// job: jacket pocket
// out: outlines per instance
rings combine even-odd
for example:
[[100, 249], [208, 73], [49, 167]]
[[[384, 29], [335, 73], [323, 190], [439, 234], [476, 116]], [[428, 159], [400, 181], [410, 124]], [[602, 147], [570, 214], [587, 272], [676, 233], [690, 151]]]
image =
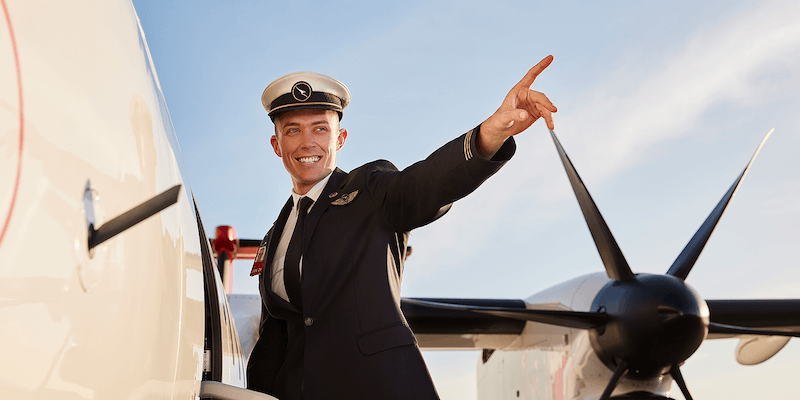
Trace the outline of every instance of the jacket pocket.
[[358, 346], [360, 351], [363, 355], [371, 355], [388, 349], [415, 344], [416, 340], [409, 328], [403, 324], [392, 325], [367, 333], [360, 335], [357, 339]]

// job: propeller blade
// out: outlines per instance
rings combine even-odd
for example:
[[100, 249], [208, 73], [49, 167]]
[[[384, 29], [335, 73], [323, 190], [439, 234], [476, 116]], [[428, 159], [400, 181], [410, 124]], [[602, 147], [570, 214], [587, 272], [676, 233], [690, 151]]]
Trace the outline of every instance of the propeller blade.
[[553, 130], [549, 131], [557, 149], [579, 204], [604, 265], [609, 278], [619, 281], [630, 281], [636, 279], [611, 232], [570, 160], [556, 136]]
[[750, 328], [800, 327], [800, 299], [754, 299], [752, 300], [706, 300], [710, 313], [710, 321], [720, 324]]
[[697, 260], [732, 198], [736, 193], [740, 184], [746, 175], [756, 157], [766, 141], [774, 131], [774, 127], [765, 135], [746, 167], [701, 226], [668, 270], [667, 274], [685, 280]]
[[670, 373], [675, 381], [678, 385], [685, 399], [686, 400], [693, 400], [687, 387], [684, 379], [677, 365], [673, 365], [670, 371]]
[[[426, 306], [419, 303], [408, 303], [413, 299], [401, 298], [401, 309], [409, 325], [415, 334], [472, 335], [476, 334], [499, 335], [520, 335], [526, 325], [526, 321], [475, 313], [466, 310], [456, 311], [449, 309], [443, 309]], [[440, 303], [449, 303], [518, 309], [526, 309], [524, 301], [520, 300], [496, 299], [459, 299], [437, 298], [421, 298], [425, 300]]]
[[793, 337], [800, 337], [800, 332], [784, 331], [748, 328], [739, 326], [728, 325], [711, 322], [709, 325], [709, 334], [724, 334], [743, 335], [741, 334], [750, 335], [774, 336]]
[[584, 329], [592, 329], [605, 325], [608, 319], [606, 314], [602, 313], [571, 311], [524, 309], [501, 307], [485, 307], [479, 306], [436, 302], [417, 299], [403, 298], [406, 303], [417, 305], [456, 311], [468, 311], [501, 317], [519, 320], [536, 322], [571, 328]]
[[628, 371], [627, 362], [621, 359], [609, 383], [603, 393], [598, 400], [606, 400], [610, 399], [611, 394], [616, 387], [619, 381]]

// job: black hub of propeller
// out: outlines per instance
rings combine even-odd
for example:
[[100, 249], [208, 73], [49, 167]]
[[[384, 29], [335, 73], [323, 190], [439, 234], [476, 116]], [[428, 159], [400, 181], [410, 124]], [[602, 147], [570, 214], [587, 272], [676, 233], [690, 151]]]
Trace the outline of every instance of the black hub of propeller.
[[605, 325], [589, 331], [592, 346], [603, 362], [614, 370], [620, 360], [627, 362], [630, 376], [641, 378], [653, 377], [668, 372], [672, 366], [679, 365], [695, 352], [707, 335], [709, 322], [709, 308], [697, 292], [680, 279], [667, 275], [636, 274], [635, 279], [627, 281], [612, 281], [602, 288], [594, 300], [591, 310], [605, 313], [609, 319]]

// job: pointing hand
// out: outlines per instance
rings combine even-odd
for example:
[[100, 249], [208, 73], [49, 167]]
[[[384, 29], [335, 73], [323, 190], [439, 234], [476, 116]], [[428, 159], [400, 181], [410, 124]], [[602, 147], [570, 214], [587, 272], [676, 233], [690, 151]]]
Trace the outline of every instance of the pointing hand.
[[553, 60], [553, 56], [547, 56], [535, 66], [529, 70], [525, 76], [509, 91], [502, 104], [494, 114], [481, 124], [478, 140], [479, 151], [486, 157], [491, 157], [502, 145], [507, 138], [520, 133], [528, 128], [539, 118], [544, 118], [549, 129], [554, 129], [554, 125], [552, 113], [557, 112], [557, 108], [552, 103], [545, 94], [529, 89], [538, 76]]

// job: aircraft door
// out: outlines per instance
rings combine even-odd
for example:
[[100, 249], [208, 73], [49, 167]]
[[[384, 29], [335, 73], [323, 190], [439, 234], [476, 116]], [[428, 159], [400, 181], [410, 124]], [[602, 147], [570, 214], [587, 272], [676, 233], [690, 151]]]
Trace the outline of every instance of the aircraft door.
[[195, 203], [195, 211], [197, 220], [203, 267], [204, 283], [205, 317], [205, 352], [203, 370], [203, 380], [220, 382], [240, 387], [246, 387], [246, 367], [234, 321], [226, 298], [224, 288], [210, 248], [210, 243], [202, 223], [199, 211]]

